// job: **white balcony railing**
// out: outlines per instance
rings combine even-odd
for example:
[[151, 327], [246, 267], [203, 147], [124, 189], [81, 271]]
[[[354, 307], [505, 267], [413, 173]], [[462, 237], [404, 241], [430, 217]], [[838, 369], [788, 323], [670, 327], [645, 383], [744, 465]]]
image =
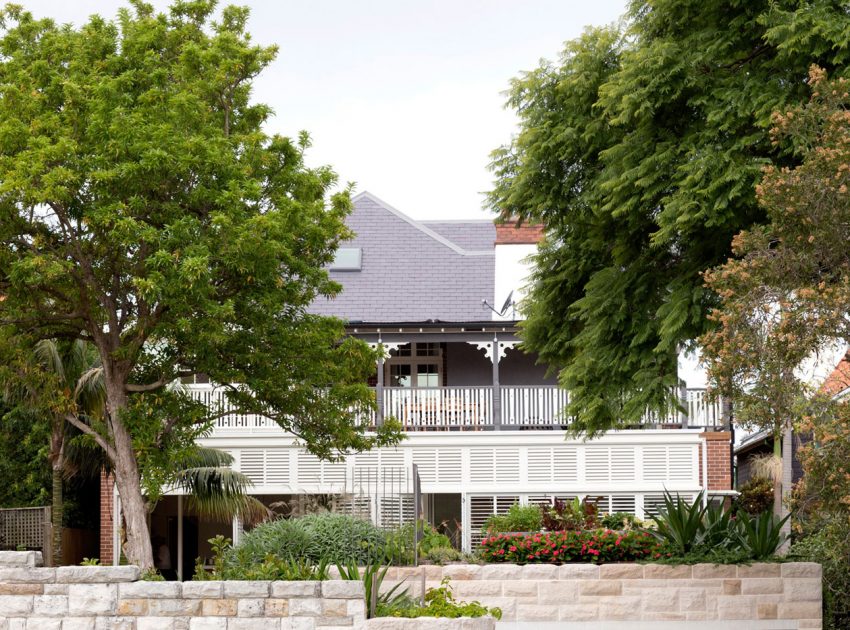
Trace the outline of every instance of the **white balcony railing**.
[[[470, 430], [489, 429], [499, 425], [506, 429], [560, 428], [569, 424], [569, 418], [563, 414], [569, 400], [568, 392], [555, 386], [541, 385], [499, 387], [500, 419], [494, 416], [493, 388], [489, 386], [416, 388], [383, 388], [383, 418], [395, 417], [407, 431], [438, 430]], [[223, 388], [215, 388], [211, 385], [184, 385], [193, 398], [202, 402], [218, 415], [214, 428], [215, 433], [267, 433], [279, 431], [278, 424], [258, 414], [227, 413], [228, 403]], [[683, 405], [687, 410], [687, 418], [678, 412], [666, 415], [648, 414], [643, 419], [643, 426], [673, 428], [679, 426], [694, 428], [722, 427], [721, 406], [720, 401], [710, 401], [704, 389], [687, 389]], [[375, 427], [378, 415], [372, 410], [358, 420], [367, 426]]]

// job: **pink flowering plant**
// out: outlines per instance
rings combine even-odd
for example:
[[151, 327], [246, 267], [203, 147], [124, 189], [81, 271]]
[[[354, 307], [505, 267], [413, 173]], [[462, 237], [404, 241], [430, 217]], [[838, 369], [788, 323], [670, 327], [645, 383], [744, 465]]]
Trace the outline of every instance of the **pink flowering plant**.
[[660, 542], [646, 531], [617, 531], [606, 529], [602, 530], [579, 530], [533, 533], [529, 534], [509, 533], [488, 535], [481, 542], [482, 555], [488, 562], [503, 562], [520, 564], [537, 563], [567, 563], [571, 562], [604, 563], [657, 559], [666, 554]]

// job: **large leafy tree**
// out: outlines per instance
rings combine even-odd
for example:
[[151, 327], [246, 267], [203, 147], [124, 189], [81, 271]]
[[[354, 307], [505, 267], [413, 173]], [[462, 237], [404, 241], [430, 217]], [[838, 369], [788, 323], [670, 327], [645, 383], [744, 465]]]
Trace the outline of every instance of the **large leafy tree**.
[[[702, 337], [710, 376], [719, 391], [736, 401], [739, 422], [749, 427], [773, 430], [777, 445], [782, 437], [782, 494], [787, 498], [792, 489], [791, 435], [793, 422], [815, 438], [818, 448], [804, 448], [808, 486], [821, 508], [847, 488], [847, 431], [840, 428], [848, 417], [847, 401], [818, 400], [809, 389], [806, 367], [828, 348], [850, 344], [850, 171], [850, 83], [843, 76], [830, 83], [822, 69], [815, 67], [810, 70], [811, 101], [806, 105], [775, 112], [772, 138], [776, 143], [788, 146], [800, 163], [794, 168], [766, 167], [756, 195], [766, 214], [766, 223], [742, 232], [733, 239], [734, 257], [705, 275], [708, 286], [719, 296], [720, 303], [711, 316], [718, 325]], [[846, 503], [839, 500], [835, 511], [842, 513], [846, 525]]]
[[307, 307], [318, 295], [334, 295], [339, 289], [324, 272], [340, 239], [349, 236], [343, 221], [351, 206], [348, 190], [332, 193], [336, 178], [330, 169], [304, 166], [305, 135], [298, 142], [263, 132], [270, 108], [249, 102], [252, 79], [274, 58], [276, 49], [253, 45], [245, 30], [248, 10], [226, 6], [214, 21], [214, 0], [176, 1], [166, 15], [137, 0], [112, 23], [96, 16], [78, 29], [35, 18], [11, 5], [0, 14], [0, 295], [0, 323], [8, 340], [86, 339], [96, 348], [102, 367], [106, 401], [103, 422], [76, 426], [104, 450], [112, 465], [124, 509], [127, 559], [146, 568], [153, 566], [139, 466], [163, 445], [210, 425], [211, 414], [165, 386], [177, 377], [204, 374], [226, 387], [233, 409], [267, 415], [302, 438], [307, 448], [324, 457], [397, 439], [393, 429], [369, 437], [355, 419], [355, 412], [373, 403], [366, 383], [376, 355], [362, 342], [345, 338], [342, 321], [308, 314]]
[[807, 68], [812, 62], [843, 71], [850, 60], [850, 18], [845, 3], [834, 0], [728, 2], [681, 0], [632, 0], [623, 26], [589, 30], [580, 38], [567, 44], [559, 63], [546, 63], [514, 80], [507, 101], [520, 115], [520, 131], [510, 144], [494, 152], [492, 167], [498, 179], [488, 203], [504, 217], [543, 223], [548, 234], [539, 251], [525, 309], [524, 344], [560, 372], [560, 383], [570, 390], [576, 429], [593, 433], [637, 421], [647, 408], [666, 411], [676, 406], [677, 354], [709, 328], [707, 314], [717, 298], [703, 286], [702, 272], [727, 259], [733, 234], [764, 219], [753, 192], [765, 162], [788, 163], [795, 159], [785, 147], [772, 144], [768, 132], [772, 112], [805, 99]]

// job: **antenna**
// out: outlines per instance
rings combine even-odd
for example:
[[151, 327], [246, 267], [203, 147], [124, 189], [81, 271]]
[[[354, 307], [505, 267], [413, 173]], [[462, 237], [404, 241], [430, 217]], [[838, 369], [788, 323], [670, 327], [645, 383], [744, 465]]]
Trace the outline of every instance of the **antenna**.
[[502, 310], [497, 310], [486, 301], [488, 300], [482, 300], [482, 305], [489, 309], [501, 317], [505, 315], [508, 309], [515, 305], [512, 299], [513, 293], [513, 289], [508, 295], [501, 309]]

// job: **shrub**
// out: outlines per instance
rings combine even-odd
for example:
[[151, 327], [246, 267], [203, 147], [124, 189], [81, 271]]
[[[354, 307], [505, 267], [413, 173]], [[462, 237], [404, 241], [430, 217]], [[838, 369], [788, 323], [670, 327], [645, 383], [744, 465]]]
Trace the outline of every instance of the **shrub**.
[[352, 560], [363, 564], [385, 557], [386, 537], [383, 531], [367, 521], [343, 514], [320, 513], [292, 519], [278, 519], [261, 524], [245, 535], [238, 545], [228, 550], [224, 555], [224, 564], [229, 567], [249, 567], [263, 562], [269, 557], [303, 559], [314, 564], [324, 561], [328, 563], [343, 563]]
[[488, 615], [501, 620], [502, 613], [501, 609], [485, 607], [478, 602], [457, 602], [453, 596], [450, 578], [443, 578], [440, 587], [430, 588], [426, 591], [425, 598], [426, 605], [422, 607], [414, 605], [399, 606], [383, 605], [378, 606], [378, 616], [385, 616], [411, 618], [426, 617], [451, 618], [468, 617], [482, 617]]
[[437, 565], [441, 565], [462, 559], [463, 554], [457, 550], [451, 547], [438, 547], [431, 549], [425, 554], [425, 558]]
[[703, 520], [706, 510], [702, 505], [703, 493], [699, 494], [694, 501], [690, 504], [678, 495], [674, 498], [668, 493], [664, 494], [664, 507], [655, 518], [657, 528], [654, 535], [674, 552], [679, 555], [686, 555], [695, 548], [702, 544], [705, 532]]
[[551, 531], [577, 530], [584, 529], [597, 529], [600, 525], [597, 506], [586, 498], [582, 500], [575, 498], [570, 501], [554, 499], [551, 506], [541, 506], [543, 520], [542, 524], [545, 529]]
[[763, 477], [755, 477], [751, 479], [740, 488], [740, 495], [734, 500], [734, 511], [743, 511], [750, 515], [757, 515], [769, 510], [773, 510], [774, 500], [774, 484], [769, 478]]
[[639, 531], [618, 532], [610, 530], [565, 531], [528, 534], [501, 534], [488, 536], [481, 542], [483, 558], [490, 562], [507, 562], [520, 564], [540, 563], [592, 562], [596, 563], [644, 560], [650, 559], [661, 553], [662, 546], [649, 532]]
[[290, 581], [325, 580], [329, 578], [328, 561], [321, 560], [316, 564], [303, 557], [280, 557], [270, 552], [261, 562], [250, 564], [240, 564], [226, 561], [226, 557], [231, 553], [230, 539], [220, 535], [208, 540], [213, 550], [213, 571], [207, 571], [201, 558], [197, 558], [193, 580], [197, 581], [212, 580], [281, 580]]
[[542, 526], [542, 513], [540, 507], [536, 505], [521, 506], [518, 504], [513, 504], [506, 514], [498, 515], [491, 515], [484, 523], [483, 531], [489, 533], [512, 532], [536, 532], [541, 530]]
[[749, 516], [746, 512], [742, 512], [737, 515], [737, 523], [738, 541], [743, 551], [753, 560], [764, 560], [773, 555], [784, 541], [785, 537], [781, 530], [784, 523], [790, 518], [790, 514], [779, 520], [772, 512], [766, 511], [754, 517]]
[[622, 530], [634, 529], [640, 522], [635, 515], [627, 512], [616, 512], [603, 515], [600, 521], [601, 526], [607, 529]]
[[[408, 523], [386, 534], [385, 559], [395, 564], [413, 564], [413, 547], [414, 527], [413, 523]], [[450, 539], [445, 535], [440, 533], [429, 523], [422, 521], [423, 534], [419, 544], [419, 558], [425, 558], [431, 551], [442, 548], [453, 549]]]
[[845, 523], [836, 520], [827, 523], [818, 530], [808, 534], [792, 546], [790, 553], [795, 559], [817, 562], [822, 565], [823, 577], [822, 581], [823, 589], [824, 628], [837, 630], [850, 627], [850, 571], [847, 566], [850, 561], [850, 534]]

